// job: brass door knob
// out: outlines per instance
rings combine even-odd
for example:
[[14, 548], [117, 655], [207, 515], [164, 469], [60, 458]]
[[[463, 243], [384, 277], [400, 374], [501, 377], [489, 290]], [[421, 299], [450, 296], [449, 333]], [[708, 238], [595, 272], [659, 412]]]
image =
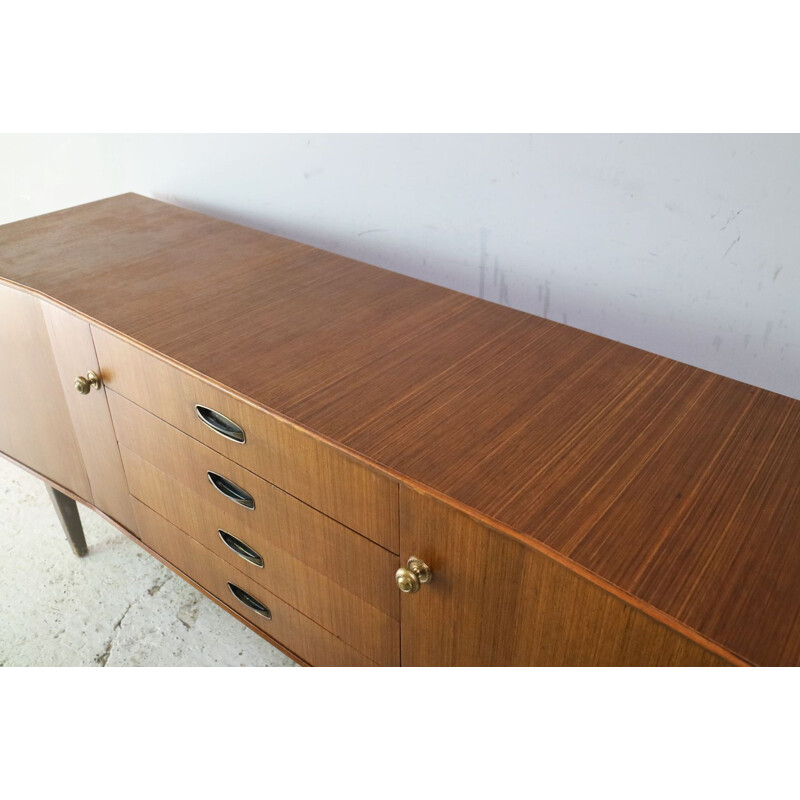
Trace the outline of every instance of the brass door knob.
[[397, 571], [395, 576], [397, 585], [400, 590], [405, 593], [415, 593], [419, 591], [421, 585], [430, 582], [432, 578], [432, 572], [429, 566], [425, 562], [413, 556], [408, 559], [406, 567], [400, 567]]
[[88, 371], [86, 377], [78, 376], [75, 380], [74, 385], [76, 390], [80, 393], [85, 395], [89, 393], [92, 388], [99, 389], [102, 384], [98, 375], [92, 371]]

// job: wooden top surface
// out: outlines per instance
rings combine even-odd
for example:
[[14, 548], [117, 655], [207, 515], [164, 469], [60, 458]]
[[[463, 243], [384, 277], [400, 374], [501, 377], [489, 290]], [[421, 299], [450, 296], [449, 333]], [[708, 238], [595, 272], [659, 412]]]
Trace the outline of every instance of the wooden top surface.
[[544, 545], [751, 663], [800, 665], [800, 402], [555, 323], [290, 241], [130, 194], [0, 227], [0, 275], [53, 298], [261, 404]]

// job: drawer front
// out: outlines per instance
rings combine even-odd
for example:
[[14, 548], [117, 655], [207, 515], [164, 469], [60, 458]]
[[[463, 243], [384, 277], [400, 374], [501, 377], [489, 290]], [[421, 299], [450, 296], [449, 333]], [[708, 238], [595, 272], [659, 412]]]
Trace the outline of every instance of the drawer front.
[[92, 327], [103, 381], [106, 386], [291, 494], [394, 552], [398, 553], [398, 487], [396, 481], [319, 439], [304, 429], [246, 402], [194, 375], [101, 329]]
[[314, 620], [378, 664], [388, 666], [399, 664], [399, 600], [393, 577], [398, 565], [397, 557], [273, 487], [269, 506], [259, 505], [254, 513], [237, 517], [206, 501], [183, 484], [123, 445], [122, 454], [131, 494], [241, 572]]
[[[134, 498], [133, 503], [141, 540], [178, 570], [193, 580], [229, 608], [309, 664], [319, 666], [376, 666], [373, 662], [231, 566]], [[268, 610], [270, 618], [266, 618], [248, 605], [250, 598]]]

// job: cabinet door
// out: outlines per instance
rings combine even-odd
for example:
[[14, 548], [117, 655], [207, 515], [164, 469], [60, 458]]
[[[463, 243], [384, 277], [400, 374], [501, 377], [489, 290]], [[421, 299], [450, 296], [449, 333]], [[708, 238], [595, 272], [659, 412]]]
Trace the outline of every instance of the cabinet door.
[[113, 426], [104, 385], [83, 395], [75, 391], [75, 380], [78, 375], [86, 376], [88, 370], [101, 375], [89, 323], [73, 314], [47, 302], [42, 302], [43, 312], [62, 388], [84, 466], [88, 477], [93, 505], [131, 531], [136, 531], [134, 515], [115, 432]]
[[401, 651], [403, 666], [519, 666], [666, 665], [723, 666], [728, 662], [628, 604], [544, 554], [482, 524], [434, 498], [401, 485], [400, 506], [401, 563], [414, 555], [432, 568], [432, 579], [416, 593], [401, 596]]
[[75, 378], [90, 371], [99, 372], [89, 324], [72, 313], [8, 285], [0, 284], [0, 451], [91, 504], [130, 530], [135, 531], [133, 512], [104, 390], [92, 389], [88, 395], [80, 395], [74, 388]]
[[35, 297], [10, 286], [0, 284], [0, 451], [91, 503], [92, 499], [88, 478], [72, 425], [64, 393], [52, 350], [41, 302]]

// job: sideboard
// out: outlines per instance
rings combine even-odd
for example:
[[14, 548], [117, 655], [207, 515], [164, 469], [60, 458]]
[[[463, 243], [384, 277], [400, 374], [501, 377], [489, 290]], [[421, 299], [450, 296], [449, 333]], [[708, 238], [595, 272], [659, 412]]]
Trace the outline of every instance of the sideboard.
[[0, 452], [45, 480], [76, 553], [85, 552], [74, 501], [93, 508], [149, 552], [259, 634], [302, 664], [335, 666], [534, 665], [799, 665], [800, 649], [800, 402], [575, 329], [298, 243], [143, 197], [129, 193], [0, 227]]

